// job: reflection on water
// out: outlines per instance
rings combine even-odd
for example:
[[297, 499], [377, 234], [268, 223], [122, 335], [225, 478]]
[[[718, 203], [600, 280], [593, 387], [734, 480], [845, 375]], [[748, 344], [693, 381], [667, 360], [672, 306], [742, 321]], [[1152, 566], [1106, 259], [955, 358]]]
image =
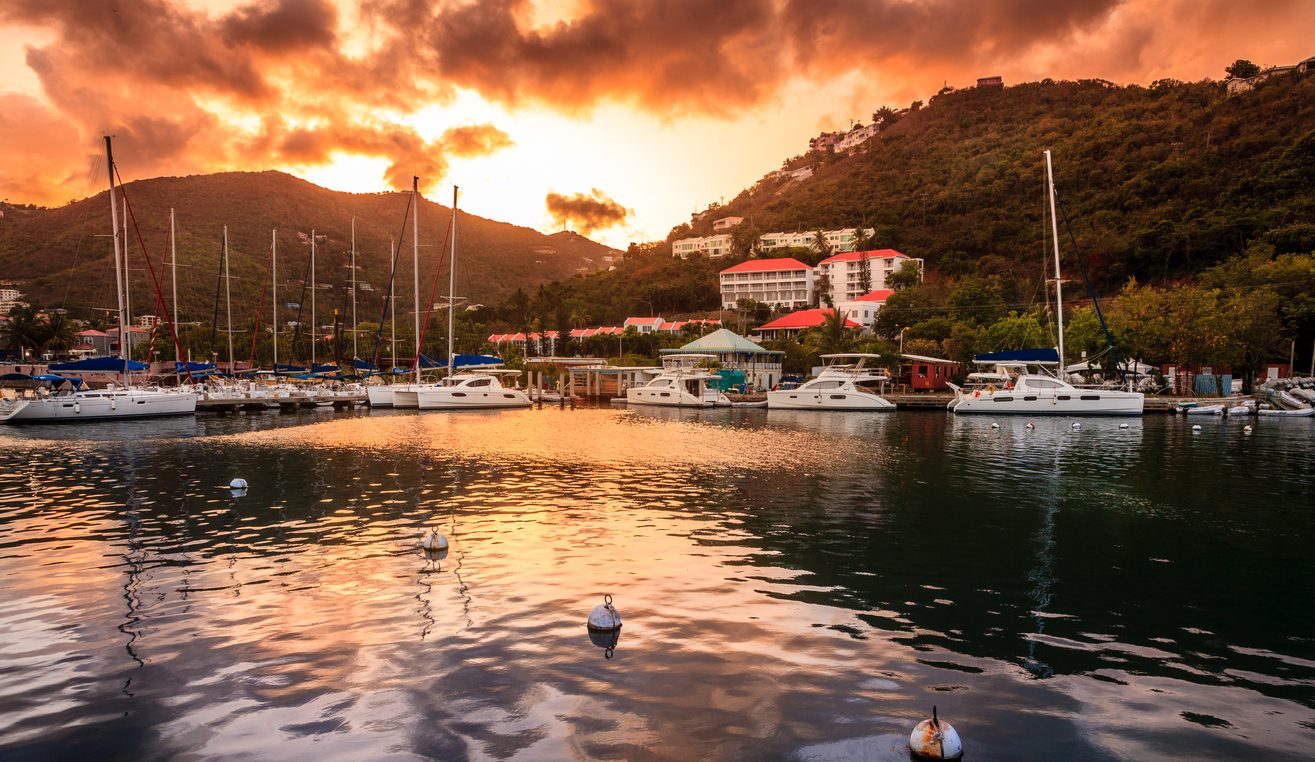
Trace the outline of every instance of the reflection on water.
[[[264, 757], [277, 744], [280, 757], [905, 759], [907, 732], [935, 703], [962, 733], [972, 758], [1301, 757], [1315, 739], [1315, 616], [1298, 599], [1314, 570], [1309, 421], [1263, 421], [1246, 437], [1239, 422], [1209, 421], [1197, 435], [1180, 419], [1086, 421], [958, 418], [936, 413], [821, 414], [808, 411], [553, 408], [457, 414], [320, 412], [3, 430], [0, 495], [0, 756]], [[627, 623], [615, 644], [591, 639], [584, 618], [610, 592]], [[426, 555], [417, 540], [431, 526], [449, 537], [450, 551]], [[237, 475], [251, 484], [240, 498], [222, 488]]]

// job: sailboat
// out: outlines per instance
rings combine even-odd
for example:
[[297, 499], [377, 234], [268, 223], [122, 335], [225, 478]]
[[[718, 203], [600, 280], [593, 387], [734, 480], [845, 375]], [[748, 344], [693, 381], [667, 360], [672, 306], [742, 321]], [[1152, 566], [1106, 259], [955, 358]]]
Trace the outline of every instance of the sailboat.
[[[457, 221], [457, 187], [453, 188], [453, 214], [450, 233], [451, 246], [449, 260], [448, 333], [448, 354], [447, 377], [438, 385], [418, 387], [415, 393], [418, 406], [421, 410], [449, 410], [529, 407], [533, 404], [524, 391], [502, 385], [501, 378], [517, 376], [520, 371], [484, 368], [456, 374], [457, 356], [454, 352], [455, 268]], [[419, 351], [417, 330], [417, 380], [419, 376], [419, 362], [422, 357]], [[476, 355], [472, 360], [479, 361], [483, 359]]]
[[[1138, 392], [1116, 390], [1079, 388], [1056, 376], [1024, 370], [1008, 376], [1003, 386], [988, 385], [985, 389], [967, 389], [950, 384], [956, 395], [949, 407], [957, 414], [1098, 415], [1142, 415], [1144, 407], [1144, 395]], [[1058, 232], [1051, 153], [1048, 149], [1045, 154], [1054, 257], [1057, 312], [1058, 348], [1046, 361], [1056, 363], [1058, 369], [1064, 369], [1064, 336]], [[1001, 364], [1000, 368], [1008, 370], [1010, 360], [1028, 363], [1034, 362], [1035, 358], [1016, 357], [1010, 353], [997, 353], [1002, 356], [988, 358]], [[1034, 353], [1039, 350], [1021, 350], [1025, 353]]]
[[189, 388], [167, 389], [137, 387], [130, 384], [130, 372], [147, 370], [147, 364], [130, 360], [127, 355], [131, 345], [126, 328], [125, 283], [127, 240], [124, 241], [121, 255], [118, 226], [114, 164], [110, 136], [105, 136], [107, 166], [110, 182], [109, 195], [111, 210], [120, 346], [120, 357], [90, 358], [74, 362], [50, 365], [50, 370], [60, 372], [118, 372], [122, 374], [122, 384], [112, 384], [104, 390], [82, 389], [81, 380], [54, 375], [29, 377], [21, 396], [0, 401], [0, 423], [41, 423], [120, 419], [195, 414], [197, 395]]

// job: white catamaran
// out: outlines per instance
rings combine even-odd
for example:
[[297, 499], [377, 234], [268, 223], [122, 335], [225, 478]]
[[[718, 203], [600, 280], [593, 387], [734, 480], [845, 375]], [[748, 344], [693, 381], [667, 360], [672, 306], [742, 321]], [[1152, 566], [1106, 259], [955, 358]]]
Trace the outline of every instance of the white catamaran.
[[[1142, 415], [1145, 397], [1139, 392], [1104, 389], [1079, 388], [1058, 377], [1029, 371], [1026, 367], [1015, 373], [1012, 368], [1019, 361], [1029, 364], [1052, 364], [1064, 369], [1064, 337], [1057, 219], [1051, 153], [1045, 150], [1050, 215], [1054, 250], [1058, 343], [1057, 351], [1046, 350], [1050, 355], [1042, 360], [1001, 353], [984, 361], [996, 363], [1003, 380], [1002, 385], [989, 384], [984, 388], [965, 388], [951, 384], [956, 396], [949, 406], [956, 414], [1100, 415]], [[1039, 350], [1022, 350], [1035, 353]]]
[[867, 366], [881, 357], [876, 354], [844, 353], [821, 355], [825, 367], [817, 377], [794, 389], [768, 391], [767, 396], [767, 408], [774, 409], [874, 411], [894, 410], [896, 406], [880, 394], [891, 378], [882, 371]]

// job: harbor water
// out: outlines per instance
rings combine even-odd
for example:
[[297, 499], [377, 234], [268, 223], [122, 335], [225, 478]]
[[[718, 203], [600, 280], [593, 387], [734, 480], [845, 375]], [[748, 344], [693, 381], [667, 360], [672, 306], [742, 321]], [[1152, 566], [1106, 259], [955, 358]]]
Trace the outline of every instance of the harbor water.
[[[1054, 419], [957, 418], [941, 412], [824, 413], [735, 409], [541, 409], [460, 413], [317, 412], [0, 429], [0, 759], [421, 759], [908, 760], [908, 732], [933, 709], [956, 726], [971, 759], [1309, 759], [1315, 752], [1315, 502], [1312, 421], [1219, 419]], [[624, 623], [614, 643], [584, 625], [608, 593]], [[451, 541], [446, 556], [426, 555], [418, 541], [432, 527]], [[238, 476], [250, 484], [244, 495], [225, 488]]]

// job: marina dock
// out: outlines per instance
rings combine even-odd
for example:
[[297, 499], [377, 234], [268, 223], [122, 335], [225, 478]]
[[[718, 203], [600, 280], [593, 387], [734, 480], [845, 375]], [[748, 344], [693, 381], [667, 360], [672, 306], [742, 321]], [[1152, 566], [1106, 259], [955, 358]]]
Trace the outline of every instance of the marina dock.
[[198, 398], [196, 405], [196, 412], [230, 413], [244, 411], [259, 411], [275, 409], [287, 411], [324, 405], [339, 409], [367, 404], [367, 394], [363, 391], [355, 394], [343, 393], [321, 394], [294, 394], [278, 397], [269, 396], [265, 397], [219, 397], [207, 399]]

